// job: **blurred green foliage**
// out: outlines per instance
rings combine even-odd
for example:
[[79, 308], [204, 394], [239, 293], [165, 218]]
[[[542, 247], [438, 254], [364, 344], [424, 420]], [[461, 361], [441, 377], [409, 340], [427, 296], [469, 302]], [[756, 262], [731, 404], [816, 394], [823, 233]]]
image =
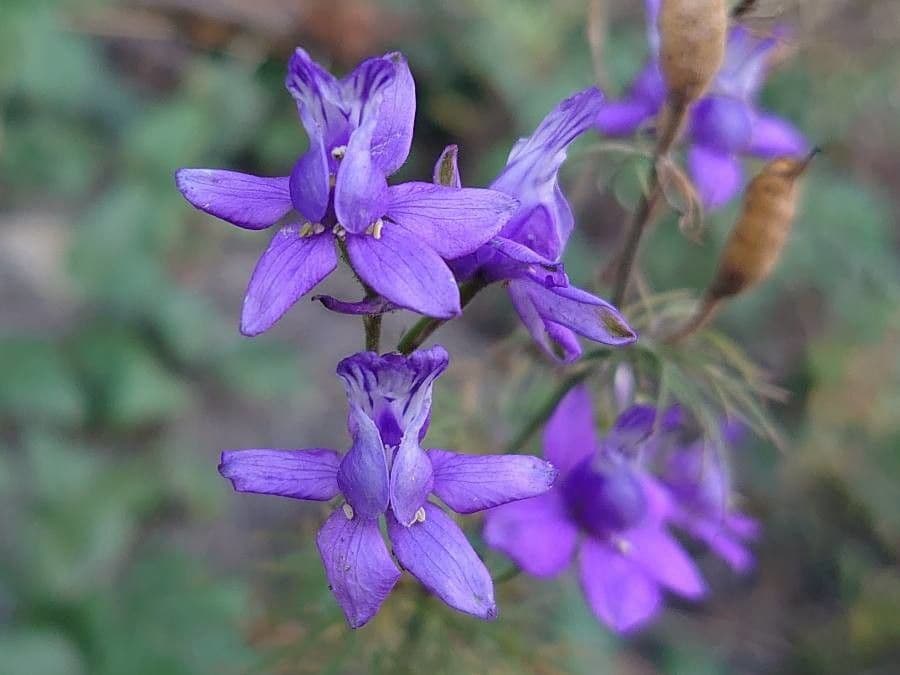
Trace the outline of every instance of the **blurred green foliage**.
[[[716, 598], [709, 608], [676, 607], [645, 636], [616, 642], [589, 616], [572, 578], [541, 584], [519, 577], [499, 586], [502, 619], [488, 627], [451, 613], [406, 583], [369, 628], [349, 636], [326, 586], [311, 540], [319, 512], [308, 511], [298, 532], [264, 549], [269, 573], [245, 562], [239, 575], [195, 542], [195, 534], [227, 519], [223, 487], [187, 419], [230, 396], [251, 409], [274, 403], [285, 411], [300, 382], [311, 399], [320, 393], [297, 354], [314, 348], [237, 337], [235, 296], [223, 313], [197, 273], [231, 261], [216, 225], [186, 207], [172, 185], [172, 170], [181, 165], [225, 166], [268, 174], [284, 173], [305, 143], [281, 83], [285, 44], [303, 43], [344, 69], [358, 57], [317, 27], [374, 11], [367, 52], [398, 48], [408, 53], [419, 87], [416, 149], [404, 173], [422, 177], [445, 142], [460, 142], [465, 182], [480, 185], [496, 174], [515, 135], [526, 133], [560, 97], [597, 79], [618, 94], [644, 58], [640, 3], [607, 3], [596, 74], [586, 36], [586, 2], [521, 0], [315, 3], [287, 36], [270, 36], [254, 24], [220, 16], [222, 2], [114, 2], [110, 0], [7, 0], [0, 5], [0, 231], [25, 212], [59, 216], [66, 255], [58, 262], [64, 281], [49, 296], [29, 287], [16, 301], [21, 321], [0, 328], [0, 672], [13, 675], [283, 672], [448, 672], [887, 673], [900, 659], [900, 576], [897, 572], [900, 489], [900, 393], [897, 208], [897, 96], [900, 66], [887, 42], [870, 38], [880, 17], [871, 8], [835, 18], [816, 35], [798, 29], [801, 54], [778, 71], [765, 92], [766, 105], [789, 117], [830, 150], [807, 180], [805, 205], [784, 260], [772, 281], [728, 307], [720, 323], [794, 395], [774, 412], [791, 440], [783, 455], [761, 442], [734, 458], [750, 508], [767, 523], [758, 573], [749, 583], [732, 582], [710, 563]], [[500, 379], [484, 376], [484, 365], [463, 352], [437, 395], [442, 414], [432, 424], [432, 444], [472, 451], [501, 446], [552, 385], [547, 366], [522, 366], [523, 340], [512, 338], [485, 356]], [[580, 220], [568, 263], [574, 279], [591, 286], [641, 188], [641, 148], [612, 153], [587, 140], [574, 151], [565, 172]], [[685, 239], [672, 216], [659, 221], [642, 255], [652, 289], [703, 288], [736, 211], [732, 209], [707, 219], [702, 246]], [[513, 326], [504, 298], [486, 293], [472, 311], [496, 333]], [[502, 574], [508, 562], [485, 551], [490, 569]], [[250, 234], [231, 231], [229, 241], [248, 241]], [[338, 36], [358, 29], [335, 25]], [[609, 369], [594, 380], [605, 387]]]

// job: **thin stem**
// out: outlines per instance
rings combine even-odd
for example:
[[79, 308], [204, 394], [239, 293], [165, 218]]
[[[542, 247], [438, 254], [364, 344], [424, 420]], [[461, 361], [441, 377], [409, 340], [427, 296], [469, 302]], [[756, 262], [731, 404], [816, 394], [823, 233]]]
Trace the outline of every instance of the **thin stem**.
[[380, 343], [382, 320], [382, 314], [371, 314], [363, 317], [365, 333], [365, 345], [367, 351], [380, 352]]
[[[404, 355], [408, 355], [419, 347], [439, 328], [449, 320], [424, 317], [412, 326], [402, 337], [397, 346], [397, 351]], [[461, 308], [465, 308], [469, 303], [487, 284], [482, 278], [477, 277], [459, 286]]]
[[679, 136], [686, 115], [687, 105], [678, 101], [669, 101], [668, 110], [659, 116], [664, 125], [659, 136], [653, 156], [648, 182], [647, 190], [642, 194], [628, 229], [624, 246], [617, 265], [612, 299], [614, 305], [619, 306], [625, 298], [641, 240], [651, 220], [654, 211], [662, 195], [662, 188], [657, 167], [659, 160], [667, 154]]

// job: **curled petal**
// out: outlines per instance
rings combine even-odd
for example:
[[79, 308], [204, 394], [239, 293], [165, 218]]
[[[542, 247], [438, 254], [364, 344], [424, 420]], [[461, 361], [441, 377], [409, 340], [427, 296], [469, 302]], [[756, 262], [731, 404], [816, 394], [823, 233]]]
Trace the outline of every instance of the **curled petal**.
[[454, 511], [461, 513], [472, 513], [503, 504], [543, 494], [552, 486], [558, 472], [551, 464], [532, 456], [518, 455], [466, 455], [433, 448], [427, 453], [434, 471], [433, 489], [435, 494]]
[[439, 255], [418, 238], [392, 223], [385, 223], [379, 239], [369, 235], [347, 237], [347, 248], [352, 266], [366, 284], [396, 305], [432, 317], [446, 319], [461, 313], [458, 287], [452, 273]]
[[428, 503], [424, 506], [425, 520], [404, 528], [394, 517], [388, 516], [388, 533], [393, 545], [393, 550], [400, 564], [450, 607], [485, 620], [494, 620], [498, 614], [493, 591], [493, 583], [487, 570], [458, 526], [438, 506]]
[[705, 208], [712, 209], [722, 207], [732, 199], [740, 189], [743, 178], [743, 172], [739, 159], [735, 156], [695, 144], [690, 149], [688, 153], [688, 168], [694, 183], [700, 195]]
[[319, 531], [317, 538], [317, 545], [325, 570], [329, 586], [342, 609], [350, 628], [359, 628], [373, 618], [401, 575], [390, 555], [380, 532], [377, 520], [361, 518], [355, 515], [349, 520], [340, 508], [332, 514]]
[[718, 73], [714, 87], [717, 91], [746, 100], [756, 95], [763, 83], [772, 51], [777, 45], [777, 40], [773, 37], [761, 39], [755, 36], [745, 26], [737, 26], [729, 32], [724, 62]]
[[565, 363], [571, 363], [578, 359], [582, 353], [574, 334], [567, 328], [542, 317], [535, 306], [528, 291], [528, 285], [534, 282], [515, 281], [508, 284], [507, 289], [514, 307], [522, 322], [533, 338], [549, 357]]
[[410, 428], [403, 436], [393, 462], [390, 479], [391, 507], [394, 515], [401, 525], [408, 526], [415, 521], [417, 512], [424, 504], [433, 487], [433, 470], [428, 455], [419, 447], [418, 434], [419, 428]]
[[306, 51], [297, 46], [289, 61], [285, 85], [296, 102], [303, 125], [310, 137], [320, 136], [328, 148], [341, 143], [348, 132], [347, 125], [341, 102], [342, 97], [338, 81], [328, 72], [312, 59]]
[[352, 315], [369, 315], [382, 314], [397, 309], [394, 305], [383, 298], [377, 296], [354, 302], [343, 301], [329, 295], [317, 295], [312, 297], [312, 300], [321, 302], [326, 309], [338, 313]]
[[250, 280], [244, 301], [241, 320], [241, 332], [247, 336], [255, 336], [267, 330], [276, 322], [304, 295], [335, 269], [337, 261], [332, 235], [301, 236], [297, 224], [281, 228], [259, 260]]
[[237, 451], [223, 451], [218, 469], [220, 474], [231, 481], [235, 491], [283, 496], [298, 499], [321, 501], [330, 500], [338, 494], [337, 473], [341, 458], [335, 451], [323, 449], [289, 450], [254, 449]]
[[418, 238], [444, 258], [448, 259], [457, 258], [473, 252], [497, 234], [517, 208], [518, 202], [506, 194], [491, 190], [475, 188], [454, 188], [428, 183], [410, 182], [388, 188], [388, 203], [386, 214], [397, 226], [407, 231], [411, 237]]
[[350, 422], [351, 432], [354, 438], [353, 445], [344, 457], [339, 468], [337, 479], [341, 491], [356, 514], [363, 518], [373, 519], [384, 513], [388, 505], [390, 492], [389, 487], [388, 467], [383, 444], [375, 423], [357, 406], [351, 402]]
[[506, 554], [525, 572], [537, 577], [549, 578], [557, 575], [569, 565], [578, 540], [578, 529], [568, 517], [562, 498], [558, 490], [554, 489], [540, 496], [506, 504], [486, 512], [483, 536], [488, 545]]
[[457, 188], [462, 187], [458, 164], [458, 146], [454, 145], [448, 145], [441, 154], [435, 165], [433, 173], [433, 184]]
[[257, 230], [268, 228], [287, 214], [292, 207], [289, 189], [289, 179], [284, 177], [269, 178], [223, 170], [185, 168], [177, 170], [175, 177], [177, 187], [187, 201], [196, 208], [245, 229]]
[[608, 544], [589, 537], [582, 544], [580, 555], [580, 581], [588, 604], [597, 618], [618, 633], [629, 633], [644, 626], [657, 615], [661, 607], [662, 597], [656, 582], [639, 566]]
[[[379, 118], [385, 96], [395, 79], [398, 72], [398, 66], [403, 57], [397, 53], [383, 57], [375, 57], [364, 60], [346, 77], [340, 82], [341, 94], [351, 125], [362, 126], [366, 117]], [[384, 124], [385, 130], [393, 123], [385, 119]], [[382, 126], [380, 119], [373, 129], [374, 136], [375, 129]], [[383, 112], [392, 114], [397, 111], [390, 109]], [[400, 121], [401, 126], [405, 119]]]

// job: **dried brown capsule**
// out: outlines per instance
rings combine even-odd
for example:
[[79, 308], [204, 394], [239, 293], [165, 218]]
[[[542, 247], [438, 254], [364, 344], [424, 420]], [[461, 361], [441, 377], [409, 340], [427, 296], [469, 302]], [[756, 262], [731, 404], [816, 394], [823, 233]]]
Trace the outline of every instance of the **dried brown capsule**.
[[670, 105], [677, 109], [686, 106], [703, 95], [712, 82], [723, 62], [728, 28], [728, 13], [724, 0], [662, 0], [658, 21], [660, 40], [660, 65], [668, 88]]
[[769, 162], [750, 183], [745, 191], [741, 213], [727, 241], [715, 276], [695, 316], [667, 341], [674, 342], [696, 331], [710, 320], [723, 300], [743, 292], [767, 278], [774, 268], [785, 246], [796, 212], [799, 193], [797, 181], [819, 150], [815, 149], [805, 158], [780, 158]]

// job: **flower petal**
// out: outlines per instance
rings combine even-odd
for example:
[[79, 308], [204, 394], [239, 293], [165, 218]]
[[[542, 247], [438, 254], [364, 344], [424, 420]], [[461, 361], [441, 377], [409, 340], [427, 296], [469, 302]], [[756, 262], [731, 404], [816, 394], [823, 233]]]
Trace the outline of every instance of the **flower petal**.
[[401, 575], [390, 555], [380, 532], [377, 520], [358, 517], [348, 519], [342, 510], [336, 510], [323, 525], [317, 536], [317, 545], [325, 570], [329, 586], [342, 609], [350, 628], [359, 628], [373, 618]]
[[514, 307], [522, 322], [532, 337], [548, 356], [563, 363], [571, 363], [578, 359], [582, 353], [574, 334], [569, 329], [544, 319], [538, 312], [528, 291], [528, 284], [533, 282], [522, 282], [512, 281], [507, 284], [507, 289]]
[[341, 458], [335, 451], [326, 449], [288, 450], [255, 449], [235, 451], [223, 451], [218, 469], [220, 474], [231, 481], [235, 491], [283, 496], [298, 499], [321, 501], [330, 500], [338, 494], [337, 473]]
[[622, 315], [614, 306], [598, 297], [572, 286], [554, 286], [548, 287], [533, 283], [531, 290], [532, 299], [539, 313], [546, 319], [556, 322], [593, 341], [612, 346], [622, 346], [635, 342], [637, 335]]
[[[290, 194], [295, 209], [312, 223], [320, 223], [327, 211], [330, 195], [330, 170], [322, 133], [316, 124], [310, 121], [309, 148], [297, 161], [290, 176]], [[301, 119], [308, 117], [308, 113], [304, 109], [301, 113]]]
[[421, 449], [418, 439], [419, 428], [410, 428], [405, 431], [393, 461], [390, 479], [391, 507], [394, 515], [403, 526], [410, 526], [415, 520], [418, 509], [423, 506], [433, 486], [433, 470], [428, 455]]
[[462, 187], [458, 164], [458, 145], [448, 145], [441, 154], [435, 165], [433, 173], [433, 184], [457, 188]]
[[352, 446], [342, 460], [337, 477], [339, 487], [355, 513], [361, 517], [371, 519], [376, 518], [387, 509], [390, 494], [389, 485], [388, 467], [383, 444], [376, 425], [363, 411], [360, 407], [351, 402], [350, 417], [350, 426], [354, 441]]
[[393, 545], [394, 552], [401, 565], [418, 579], [429, 590], [454, 609], [487, 620], [495, 619], [498, 613], [494, 599], [493, 584], [488, 571], [469, 543], [462, 531], [439, 507], [427, 502], [424, 507], [426, 516], [424, 522], [417, 522], [407, 528], [388, 515], [388, 533]]
[[488, 545], [506, 554], [525, 572], [534, 576], [546, 578], [556, 576], [569, 565], [578, 540], [578, 529], [568, 518], [559, 490], [553, 489], [540, 496], [510, 503], [486, 511], [483, 536]]
[[334, 195], [335, 213], [340, 224], [351, 233], [362, 233], [384, 214], [387, 201], [387, 185], [385, 176], [372, 160], [371, 151], [372, 136], [379, 116], [371, 110], [362, 121], [361, 126], [352, 133], [343, 159], [338, 169]]
[[718, 557], [724, 561], [738, 574], [748, 573], [756, 565], [754, 556], [738, 537], [728, 531], [725, 521], [692, 514], [686, 514], [675, 522], [692, 536], [704, 542]]
[[809, 151], [809, 145], [802, 133], [791, 123], [776, 116], [765, 114], [760, 114], [755, 117], [748, 153], [767, 159], [772, 159], [784, 156], [803, 156]]
[[580, 555], [580, 579], [587, 602], [596, 617], [618, 633], [628, 633], [645, 625], [660, 612], [662, 597], [657, 584], [644, 570], [607, 544], [589, 537], [582, 543]]
[[343, 301], [329, 295], [317, 295], [312, 297], [312, 300], [321, 302], [324, 307], [329, 310], [338, 313], [352, 315], [363, 315], [382, 314], [396, 309], [391, 303], [380, 297], [368, 297], [356, 302]]
[[536, 496], [545, 493], [552, 485], [558, 472], [551, 464], [536, 457], [524, 455], [466, 455], [432, 448], [427, 453], [434, 471], [433, 492], [448, 506], [458, 513], [472, 513], [510, 502]]
[[373, 136], [372, 145], [372, 159], [376, 166], [386, 175], [392, 174], [402, 166], [408, 156], [412, 140], [416, 105], [415, 83], [404, 56], [397, 51], [381, 57], [396, 64], [394, 79], [383, 90], [378, 123]]
[[337, 258], [331, 233], [312, 236], [300, 236], [297, 224], [281, 228], [259, 260], [251, 277], [244, 301], [241, 320], [241, 332], [247, 336], [255, 336], [267, 330], [285, 314], [299, 299], [333, 271], [337, 264]]
[[285, 86], [296, 101], [302, 122], [310, 137], [320, 135], [326, 147], [345, 142], [343, 139], [348, 132], [348, 124], [341, 107], [341, 95], [338, 80], [312, 59], [306, 51], [297, 46], [289, 61]]
[[740, 189], [743, 178], [743, 172], [740, 162], [737, 157], [719, 152], [703, 146], [695, 144], [691, 146], [688, 155], [688, 167], [692, 178], [704, 205], [708, 209], [714, 209], [723, 206], [733, 198]]
[[497, 234], [517, 208], [518, 202], [506, 194], [491, 190], [475, 188], [454, 188], [422, 182], [412, 182], [389, 187], [386, 215], [400, 227], [425, 243], [443, 258], [452, 259], [471, 253]]
[[734, 97], [721, 95], [707, 95], [693, 106], [690, 117], [691, 135], [695, 143], [716, 152], [723, 154], [735, 154], [745, 151], [750, 144], [753, 131], [753, 111], [747, 103]]
[[653, 117], [654, 111], [642, 100], [628, 98], [605, 104], [598, 113], [595, 123], [597, 130], [604, 135], [615, 137], [629, 136], [635, 133], [645, 122]]
[[256, 230], [268, 228], [287, 214], [292, 207], [289, 189], [289, 179], [285, 177], [263, 177], [223, 170], [182, 168], [175, 173], [176, 185], [186, 200], [198, 209], [242, 228]]
[[544, 455], [563, 475], [596, 453], [598, 448], [592, 398], [586, 385], [578, 385], [571, 390], [559, 403], [546, 424], [543, 437]]
[[659, 583], [680, 596], [691, 599], [699, 599], [706, 594], [706, 586], [692, 559], [666, 530], [658, 526], [652, 525], [647, 527], [637, 528], [625, 532], [622, 537], [628, 547], [627, 556]]
[[379, 239], [366, 235], [347, 237], [347, 248], [352, 266], [366, 284], [396, 305], [432, 317], [446, 319], [457, 315], [461, 312], [458, 288], [451, 272], [446, 264], [436, 252], [402, 228], [386, 223]]

